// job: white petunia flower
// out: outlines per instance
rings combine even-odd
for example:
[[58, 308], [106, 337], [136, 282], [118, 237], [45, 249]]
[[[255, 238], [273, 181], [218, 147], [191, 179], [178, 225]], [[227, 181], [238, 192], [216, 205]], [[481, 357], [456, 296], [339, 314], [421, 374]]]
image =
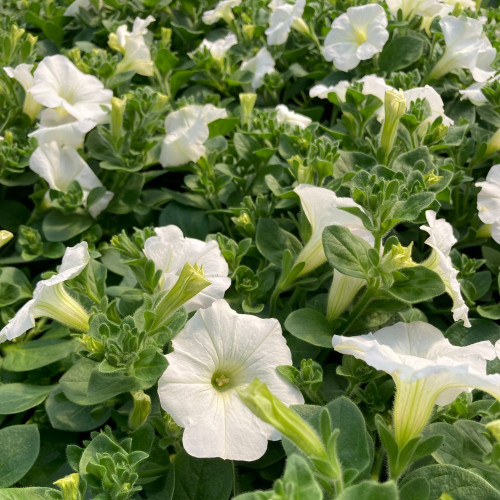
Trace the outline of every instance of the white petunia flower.
[[[63, 192], [66, 192], [71, 182], [78, 181], [83, 191], [83, 201], [86, 202], [88, 196], [92, 189], [103, 186], [99, 179], [88, 165], [73, 147], [69, 146], [60, 146], [57, 142], [53, 141], [47, 143], [43, 143], [35, 150], [30, 158], [29, 167], [47, 182], [51, 189]], [[90, 214], [95, 218], [106, 208], [113, 197], [113, 192], [107, 191], [103, 197], [88, 208]]]
[[85, 241], [66, 249], [58, 274], [38, 282], [33, 293], [33, 298], [26, 303], [22, 307], [0, 332], [0, 342], [14, 339], [35, 326], [35, 318], [43, 316], [54, 319], [73, 328], [84, 331], [88, 330], [88, 315], [79, 303], [68, 294], [63, 285], [64, 281], [72, 279], [81, 273], [88, 263], [90, 259], [87, 242]]
[[373, 74], [370, 75], [365, 75], [363, 78], [359, 79], [359, 82], [363, 83], [362, 93], [366, 95], [373, 95], [379, 99], [382, 103], [380, 107], [374, 112], [379, 122], [382, 122], [385, 116], [385, 110], [384, 106], [385, 100], [385, 92], [396, 90], [395, 88], [387, 84], [384, 79]]
[[210, 25], [215, 23], [221, 19], [224, 19], [225, 22], [229, 24], [234, 18], [232, 11], [233, 8], [240, 5], [242, 0], [220, 0], [214, 9], [210, 10], [204, 12], [202, 18], [203, 23]]
[[492, 166], [487, 175], [485, 181], [476, 183], [475, 185], [481, 188], [477, 198], [477, 206], [479, 218], [483, 223], [492, 225], [492, 229], [491, 231], [493, 239], [500, 244], [500, 164]]
[[34, 73], [34, 84], [30, 91], [36, 101], [49, 108], [61, 108], [78, 120], [89, 119], [99, 123], [107, 119], [107, 111], [102, 107], [109, 108], [112, 95], [112, 91], [104, 88], [103, 84], [94, 76], [82, 73], [69, 59], [62, 55], [46, 56], [39, 64]]
[[482, 90], [484, 86], [500, 79], [500, 74], [495, 76], [484, 82], [476, 82], [472, 84], [464, 90], [458, 90], [462, 97], [460, 99], [467, 99], [471, 101], [474, 105], [478, 106], [488, 102], [488, 101]]
[[138, 17], [134, 20], [132, 32], [128, 32], [127, 25], [120, 25], [115, 33], [110, 34], [108, 42], [111, 48], [120, 52], [123, 54], [123, 58], [117, 66], [117, 73], [132, 71], [144, 76], [152, 76], [154, 72], [154, 66], [148, 46], [146, 44], [144, 37], [148, 32], [147, 27], [151, 22], [155, 21], [154, 17], [148, 16], [145, 20]]
[[[88, 0], [75, 0], [66, 10], [64, 13], [64, 16], [72, 17], [76, 17], [78, 13], [80, 8], [84, 10], [88, 10], [93, 7], [92, 3]], [[98, 11], [102, 8], [103, 1], [99, 0], [98, 5]]]
[[33, 120], [41, 109], [41, 105], [34, 99], [30, 91], [34, 83], [34, 79], [32, 74], [33, 64], [28, 64], [22, 63], [14, 68], [10, 67], [4, 67], [3, 69], [10, 78], [13, 78], [21, 84], [25, 92], [25, 100], [23, 106], [23, 112], [29, 116]]
[[263, 83], [265, 74], [268, 74], [274, 72], [275, 62], [267, 48], [262, 47], [254, 57], [242, 63], [240, 69], [249, 71], [255, 74], [251, 85], [254, 90], [260, 87]]
[[349, 7], [346, 13], [342, 14], [333, 21], [330, 31], [325, 39], [324, 56], [327, 61], [332, 61], [337, 68], [343, 71], [348, 71], [358, 66], [360, 61], [370, 59], [377, 53], [381, 52], [383, 47], [389, 38], [389, 34], [386, 28], [388, 23], [384, 8], [377, 4], [369, 4], [356, 7]]
[[446, 45], [445, 51], [442, 57], [437, 63], [431, 72], [430, 77], [436, 79], [441, 77], [453, 70], [462, 68], [469, 69], [473, 77], [476, 82], [484, 82], [494, 75], [495, 71], [491, 68], [491, 64], [495, 58], [496, 54], [496, 50], [492, 47], [490, 41], [483, 33], [483, 26], [481, 22], [475, 19], [464, 17], [457, 18], [452, 16], [447, 16], [439, 21], [442, 29]]
[[276, 106], [275, 110], [276, 112], [276, 118], [279, 124], [288, 124], [294, 127], [298, 127], [304, 129], [308, 127], [312, 122], [312, 119], [301, 114], [289, 110], [287, 106], [281, 104]]
[[343, 207], [361, 207], [350, 198], [336, 196], [334, 192], [328, 189], [306, 184], [301, 184], [294, 188], [294, 192], [299, 196], [303, 211], [311, 227], [311, 237], [297, 258], [297, 262], [304, 262], [305, 266], [300, 274], [304, 274], [311, 271], [327, 261], [322, 244], [322, 234], [324, 229], [331, 225], [340, 225], [346, 227], [354, 234], [359, 236], [372, 245], [374, 244], [374, 237], [364, 226], [360, 218], [341, 209]]
[[214, 60], [220, 62], [224, 59], [225, 55], [229, 49], [238, 43], [237, 36], [233, 33], [228, 33], [227, 35], [214, 41], [210, 41], [205, 38], [200, 45], [201, 49], [205, 48], [209, 51], [211, 55]]
[[[403, 19], [408, 21], [412, 19], [416, 16], [427, 17], [433, 18], [441, 13], [443, 9], [443, 3], [438, 0], [386, 0], [389, 9], [395, 17], [400, 9], [401, 10]], [[445, 6], [447, 7], [446, 14], [453, 10], [453, 7]]]
[[196, 105], [189, 105], [177, 111], [171, 112], [167, 117], [165, 121], [166, 136], [162, 143], [160, 158], [160, 162], [164, 167], [184, 165], [190, 161], [196, 162], [204, 155], [206, 150], [204, 144], [209, 137], [208, 123], [218, 119], [227, 117], [227, 112], [223, 109], [217, 108], [210, 104], [202, 106]]
[[333, 92], [336, 94], [340, 102], [345, 102], [347, 89], [349, 88], [350, 82], [346, 80], [341, 80], [337, 84], [328, 86], [323, 84], [317, 84], [310, 89], [309, 94], [311, 98], [317, 97], [323, 99], [328, 99], [328, 95]]
[[486, 375], [486, 362], [495, 358], [495, 348], [488, 340], [462, 347], [452, 345], [437, 328], [423, 322], [412, 323], [399, 323], [382, 329], [373, 334], [349, 337], [333, 336], [333, 345], [336, 351], [364, 360], [367, 364], [392, 376], [396, 385], [396, 393], [393, 417], [396, 441], [401, 449], [409, 440], [419, 435], [430, 416], [435, 403], [441, 406], [452, 403], [461, 392], [470, 392], [475, 388], [485, 391], [500, 400], [500, 374]]
[[170, 414], [178, 425], [185, 428], [183, 436], [183, 446], [190, 455], [201, 458], [218, 457], [225, 459], [251, 461], [258, 459], [265, 453], [268, 439], [280, 439], [279, 433], [252, 413], [241, 400], [237, 391], [246, 388], [257, 376], [285, 405], [300, 404], [304, 401], [300, 391], [278, 376], [276, 366], [292, 364], [291, 353], [282, 334], [279, 322], [275, 318], [263, 319], [253, 316], [234, 312], [224, 300], [217, 300], [208, 309], [198, 310], [172, 342], [173, 352], [167, 355], [168, 367], [159, 380], [159, 395], [162, 408]]
[[468, 319], [468, 308], [461, 295], [460, 284], [457, 278], [458, 272], [453, 266], [450, 255], [451, 248], [457, 241], [454, 236], [452, 226], [445, 220], [436, 218], [436, 212], [431, 210], [426, 210], [426, 216], [429, 226], [422, 225], [420, 228], [430, 234], [425, 243], [433, 249], [430, 256], [421, 264], [439, 275], [444, 283], [446, 292], [449, 294], [453, 301], [452, 312], [455, 321], [463, 320], [466, 327], [470, 327], [471, 325]]
[[[291, 29], [295, 25], [300, 22], [305, 6], [305, 0], [297, 0], [292, 4], [284, 2], [274, 8], [269, 20], [269, 26], [266, 30], [267, 40], [268, 45], [280, 45], [286, 43], [288, 37]], [[299, 29], [303, 29], [300, 25]]]
[[155, 266], [163, 272], [160, 284], [163, 290], [170, 290], [174, 285], [185, 264], [202, 266], [205, 278], [212, 283], [183, 305], [188, 312], [207, 307], [216, 300], [224, 297], [224, 293], [231, 286], [231, 281], [228, 275], [228, 266], [222, 254], [216, 241], [205, 242], [197, 239], [184, 237], [181, 229], [174, 225], [169, 225], [164, 227], [155, 228], [156, 236], [146, 239], [144, 247], [144, 254], [154, 262]]
[[448, 126], [453, 125], [453, 120], [445, 115], [444, 110], [444, 105], [441, 97], [433, 87], [427, 85], [424, 87], [420, 87], [404, 91], [404, 97], [407, 103], [407, 109], [409, 109], [411, 102], [414, 102], [418, 99], [426, 99], [430, 106], [431, 114], [423, 123], [432, 123], [437, 117], [441, 116], [443, 125]]

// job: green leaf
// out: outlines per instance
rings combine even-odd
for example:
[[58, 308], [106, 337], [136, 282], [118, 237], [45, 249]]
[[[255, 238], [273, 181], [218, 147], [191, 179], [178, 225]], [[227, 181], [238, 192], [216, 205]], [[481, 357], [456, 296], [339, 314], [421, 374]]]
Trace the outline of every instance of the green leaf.
[[423, 192], [410, 195], [405, 201], [399, 201], [394, 204], [394, 209], [391, 217], [394, 223], [402, 221], [412, 221], [419, 218], [421, 212], [428, 208], [435, 199], [435, 194], [430, 192]]
[[464, 346], [481, 341], [488, 340], [494, 344], [500, 337], [500, 326], [492, 321], [485, 319], [474, 318], [470, 320], [471, 326], [468, 328], [464, 326], [462, 322], [453, 324], [444, 334], [453, 345]]
[[280, 228], [276, 221], [264, 218], [260, 218], [257, 224], [256, 233], [256, 244], [260, 253], [272, 263], [281, 267], [282, 263], [283, 253], [286, 249], [290, 250], [293, 256], [296, 257], [302, 248], [302, 246], [298, 239], [290, 233]]
[[493, 320], [499, 320], [500, 318], [500, 304], [493, 304], [495, 305], [481, 306], [477, 306], [477, 311], [482, 317]]
[[386, 293], [395, 298], [409, 304], [425, 301], [433, 298], [445, 292], [445, 287], [441, 278], [434, 272], [422, 266], [408, 268], [399, 270], [393, 274], [395, 280], [391, 287], [386, 290]]
[[138, 202], [141, 194], [144, 183], [144, 175], [139, 173], [131, 173], [122, 175], [118, 184], [116, 186], [116, 178], [115, 176], [114, 196], [106, 210], [111, 213], [116, 214], [126, 214], [132, 211]]
[[3, 500], [62, 500], [62, 493], [58, 490], [45, 487], [29, 487], [27, 488], [12, 488], [0, 489], [0, 498]]
[[5, 307], [21, 300], [31, 298], [33, 289], [25, 274], [19, 269], [12, 267], [2, 267], [0, 270], [0, 307]]
[[240, 123], [240, 119], [236, 117], [230, 117], [228, 118], [223, 118], [215, 120], [208, 125], [209, 131], [209, 137], [212, 138], [218, 136], [227, 136], [231, 134]]
[[210, 229], [209, 226], [209, 218], [206, 211], [183, 205], [176, 202], [171, 202], [165, 206], [161, 212], [159, 218], [159, 224], [162, 225], [175, 224], [182, 230], [185, 237], [195, 238], [204, 240]]
[[398, 500], [399, 498], [398, 490], [395, 482], [391, 481], [381, 484], [374, 481], [366, 481], [347, 488], [337, 497], [337, 500]]
[[288, 316], [285, 322], [285, 328], [293, 335], [297, 338], [314, 345], [327, 348], [332, 348], [332, 339], [333, 335], [332, 328], [324, 315], [315, 310], [306, 308], [294, 311]]
[[149, 388], [154, 385], [166, 369], [168, 364], [164, 355], [159, 352], [156, 348], [149, 348], [141, 351], [134, 363], [133, 370], [134, 376], [140, 386], [139, 388], [144, 390]]
[[319, 485], [316, 481], [309, 465], [305, 458], [297, 454], [294, 454], [287, 458], [286, 466], [283, 478], [283, 489], [285, 493], [285, 498], [291, 500], [322, 500], [323, 496], [322, 491]]
[[30, 469], [36, 460], [40, 449], [40, 438], [38, 428], [34, 425], [14, 425], [0, 430], [0, 488], [8, 487], [14, 484], [22, 478]]
[[42, 386], [19, 383], [0, 384], [0, 415], [8, 415], [22, 412], [34, 407], [43, 402], [54, 387], [53, 385], [47, 386]]
[[404, 485], [400, 490], [400, 500], [429, 500], [430, 490], [429, 484], [425, 478], [415, 478]]
[[47, 240], [53, 242], [61, 242], [66, 241], [80, 234], [87, 229], [93, 224], [93, 220], [89, 215], [73, 213], [64, 213], [57, 210], [53, 209], [44, 217], [42, 224], [42, 230]]
[[389, 73], [393, 71], [397, 71], [407, 67], [417, 61], [422, 55], [424, 47], [423, 39], [412, 36], [397, 36], [385, 45], [379, 57], [379, 62], [380, 68]]

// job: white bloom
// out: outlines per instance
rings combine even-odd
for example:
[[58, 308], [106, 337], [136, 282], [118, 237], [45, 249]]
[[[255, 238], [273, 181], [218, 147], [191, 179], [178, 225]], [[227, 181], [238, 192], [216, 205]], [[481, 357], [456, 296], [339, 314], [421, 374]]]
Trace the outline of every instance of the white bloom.
[[[83, 190], [83, 200], [86, 201], [89, 194], [92, 189], [103, 186], [98, 178], [89, 166], [72, 146], [60, 146], [57, 142], [53, 141], [47, 143], [43, 143], [35, 150], [30, 159], [30, 168], [39, 175], [49, 184], [50, 188], [62, 192], [66, 192], [71, 182], [77, 180]], [[105, 195], [93, 205], [89, 207], [89, 213], [95, 218], [106, 208], [113, 197], [113, 193], [107, 191]]]
[[[389, 9], [395, 17], [401, 8], [403, 19], [410, 20], [417, 16], [428, 17], [432, 18], [440, 14], [443, 8], [443, 3], [438, 0], [386, 0]], [[448, 7], [446, 13], [448, 13], [454, 8]]]
[[173, 352], [166, 356], [169, 365], [159, 381], [159, 395], [162, 408], [170, 414], [178, 425], [185, 428], [183, 436], [183, 446], [190, 455], [201, 458], [220, 457], [225, 459], [251, 461], [259, 458], [265, 453], [268, 439], [280, 439], [279, 433], [252, 413], [241, 400], [237, 393], [237, 389], [244, 389], [257, 377], [268, 386], [270, 391], [287, 405], [303, 403], [303, 397], [298, 390], [279, 376], [275, 367], [292, 363], [290, 351], [282, 334], [279, 322], [275, 318], [263, 319], [253, 316], [234, 312], [224, 300], [218, 300], [208, 308], [197, 312], [172, 342]]
[[186, 106], [177, 111], [171, 112], [167, 117], [165, 121], [166, 136], [163, 140], [160, 157], [160, 162], [164, 167], [171, 166], [179, 166], [191, 161], [196, 162], [204, 155], [206, 150], [204, 144], [209, 136], [208, 124], [213, 121], [218, 119], [227, 117], [227, 112], [223, 109], [217, 108], [210, 104], [202, 106], [196, 105]]
[[276, 106], [275, 110], [277, 114], [276, 115], [277, 120], [279, 124], [288, 124], [294, 127], [298, 127], [304, 129], [312, 123], [312, 119], [301, 114], [289, 110], [287, 106], [281, 104]]
[[232, 282], [228, 276], [228, 266], [222, 254], [216, 241], [204, 242], [197, 239], [184, 237], [181, 229], [174, 225], [170, 225], [165, 227], [155, 228], [156, 236], [146, 239], [144, 247], [144, 254], [155, 263], [156, 268], [163, 272], [160, 284], [163, 290], [170, 290], [176, 282], [185, 264], [202, 266], [205, 278], [212, 283], [183, 305], [188, 312], [207, 307], [216, 300], [222, 298]]
[[333, 91], [336, 95], [340, 102], [345, 102], [347, 89], [349, 88], [350, 82], [346, 80], [340, 80], [336, 85], [331, 85], [317, 84], [310, 89], [309, 94], [311, 98], [317, 97], [323, 99], [328, 99], [328, 95]]
[[445, 290], [449, 294], [453, 301], [452, 312], [455, 321], [463, 320], [466, 327], [470, 327], [471, 325], [468, 319], [468, 309], [461, 295], [460, 284], [457, 278], [458, 272], [453, 266], [450, 255], [451, 248], [457, 241], [454, 236], [452, 226], [444, 219], [436, 220], [436, 212], [427, 209], [426, 216], [429, 226], [423, 225], [419, 227], [430, 235], [424, 242], [433, 249], [431, 255], [421, 264], [437, 273], [441, 278], [445, 286]]
[[[93, 7], [92, 3], [88, 0], [75, 0], [66, 10], [64, 13], [64, 16], [72, 17], [76, 17], [78, 13], [80, 8], [84, 10], [88, 10]], [[99, 0], [98, 5], [99, 11], [102, 7], [102, 0]]]
[[36, 101], [49, 108], [61, 108], [78, 120], [90, 119], [99, 123], [106, 119], [107, 113], [102, 107], [109, 108], [112, 95], [112, 91], [104, 88], [103, 84], [94, 76], [82, 73], [69, 59], [62, 55], [46, 56], [39, 64], [34, 73], [34, 84], [30, 91]]
[[87, 242], [84, 241], [72, 247], [67, 248], [62, 260], [62, 263], [57, 274], [47, 279], [38, 282], [33, 293], [33, 298], [24, 305], [0, 332], [0, 342], [14, 339], [35, 326], [35, 318], [45, 316], [55, 319], [74, 328], [84, 330], [88, 330], [88, 317], [83, 309], [64, 289], [63, 282], [76, 277], [86, 266], [90, 259]]
[[200, 44], [200, 48], [206, 48], [210, 53], [213, 59], [217, 61], [222, 61], [225, 55], [230, 48], [238, 43], [237, 36], [233, 33], [228, 33], [227, 35], [214, 41], [210, 41], [206, 39]]
[[274, 72], [275, 62], [267, 48], [263, 47], [259, 51], [254, 57], [242, 63], [240, 69], [249, 71], [255, 74], [251, 85], [254, 90], [258, 88], [263, 84], [264, 75]]
[[23, 112], [28, 115], [32, 120], [37, 115], [41, 108], [41, 105], [36, 101], [34, 99], [30, 92], [31, 89], [34, 83], [34, 79], [32, 73], [33, 65], [22, 63], [14, 68], [8, 67], [3, 68], [9, 77], [13, 78], [21, 84], [25, 92], [25, 101], [23, 107]]
[[292, 27], [301, 17], [303, 13], [305, 5], [305, 0], [297, 0], [292, 4], [284, 2], [274, 8], [269, 20], [269, 26], [266, 30], [267, 40], [268, 45], [280, 45], [286, 42], [290, 31]]
[[399, 323], [382, 329], [373, 334], [349, 337], [333, 336], [333, 347], [339, 352], [352, 355], [378, 370], [384, 371], [392, 376], [396, 384], [396, 394], [393, 419], [396, 439], [400, 447], [421, 432], [430, 417], [434, 404], [442, 406], [453, 402], [461, 392], [471, 392], [474, 387], [488, 392], [498, 399], [500, 398], [500, 374], [486, 375], [486, 361], [494, 359], [496, 355], [494, 346], [488, 341], [480, 342], [462, 347], [452, 345], [437, 328], [423, 322], [412, 323]]
[[426, 99], [430, 106], [431, 114], [424, 122], [431, 123], [439, 116], [441, 116], [443, 125], [448, 126], [453, 125], [453, 120], [445, 115], [444, 110], [444, 105], [441, 97], [433, 87], [427, 85], [424, 87], [420, 87], [404, 91], [404, 97], [407, 103], [407, 109], [409, 109], [411, 102], [415, 102], [418, 99]]
[[301, 272], [303, 274], [309, 272], [325, 262], [326, 258], [322, 243], [322, 234], [324, 229], [331, 225], [340, 225], [346, 227], [354, 234], [359, 236], [372, 245], [374, 244], [374, 237], [364, 226], [360, 218], [340, 209], [344, 207], [361, 207], [350, 198], [336, 196], [334, 192], [328, 189], [305, 184], [301, 184], [294, 188], [294, 192], [299, 196], [303, 211], [311, 227], [311, 237], [297, 258], [297, 262], [305, 262], [305, 266]]
[[363, 83], [363, 87], [362, 92], [366, 95], [373, 95], [379, 99], [382, 103], [380, 107], [375, 111], [378, 121], [382, 122], [385, 116], [385, 110], [384, 106], [385, 100], [385, 92], [390, 91], [396, 90], [395, 88], [387, 84], [384, 79], [373, 74], [370, 75], [367, 75], [360, 79], [359, 82]]
[[462, 97], [460, 99], [467, 99], [471, 101], [474, 105], [478, 106], [488, 102], [486, 97], [481, 90], [484, 86], [500, 79], [500, 74], [495, 76], [484, 82], [476, 82], [472, 84], [464, 90], [458, 90]]
[[346, 13], [342, 14], [333, 21], [330, 31], [325, 39], [324, 56], [327, 61], [332, 61], [337, 68], [343, 71], [347, 71], [357, 67], [360, 61], [372, 58], [376, 53], [381, 52], [383, 47], [389, 38], [389, 34], [386, 28], [388, 23], [384, 9], [379, 4], [369, 4], [357, 7], [349, 7]]
[[481, 22], [475, 19], [464, 17], [457, 18], [452, 16], [447, 16], [439, 21], [442, 29], [446, 45], [445, 51], [442, 57], [437, 63], [430, 74], [430, 78], [440, 78], [449, 72], [460, 68], [469, 69], [475, 81], [480, 82], [484, 82], [494, 75], [495, 71], [490, 66], [496, 55], [496, 51], [491, 45], [490, 41], [483, 33], [483, 26]]
[[127, 25], [120, 25], [117, 29], [116, 33], [111, 34], [109, 38], [109, 45], [114, 49], [119, 51], [123, 54], [123, 58], [117, 66], [117, 73], [129, 71], [134, 71], [139, 74], [145, 76], [152, 76], [154, 71], [154, 66], [148, 46], [146, 44], [144, 37], [148, 32], [147, 27], [151, 22], [155, 21], [154, 17], [148, 16], [145, 20], [138, 17], [134, 20], [132, 32], [128, 32]]
[[479, 217], [483, 223], [492, 225], [492, 236], [495, 241], [500, 244], [500, 164], [492, 166], [488, 173], [485, 181], [474, 184], [482, 190], [478, 193], [477, 204], [478, 213]]
[[213, 24], [223, 18], [226, 23], [230, 23], [234, 18], [232, 11], [233, 8], [241, 4], [241, 0], [220, 0], [214, 9], [204, 12], [202, 18], [203, 23], [208, 24]]

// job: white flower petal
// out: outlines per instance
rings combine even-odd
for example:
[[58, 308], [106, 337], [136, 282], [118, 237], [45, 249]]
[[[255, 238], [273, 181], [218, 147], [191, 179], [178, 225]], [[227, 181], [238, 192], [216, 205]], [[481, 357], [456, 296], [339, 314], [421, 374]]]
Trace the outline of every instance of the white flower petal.
[[337, 84], [328, 86], [323, 84], [318, 84], [312, 87], [309, 92], [309, 96], [312, 98], [317, 97], [323, 99], [328, 99], [329, 93], [334, 92], [337, 96], [340, 102], [345, 102], [347, 89], [348, 89], [350, 85], [349, 81], [345, 80], [340, 80]]
[[214, 9], [203, 12], [202, 21], [206, 24], [213, 24], [220, 20], [220, 19], [224, 19], [226, 22], [230, 22], [233, 18], [232, 9], [237, 6], [241, 5], [241, 0], [221, 0]]
[[492, 166], [488, 173], [485, 181], [474, 184], [482, 190], [478, 193], [477, 202], [478, 215], [481, 221], [486, 224], [492, 224], [492, 236], [497, 243], [500, 243], [500, 164]]
[[252, 82], [252, 87], [254, 90], [258, 88], [263, 84], [264, 75], [274, 72], [275, 62], [267, 48], [263, 47], [259, 51], [254, 57], [242, 63], [240, 69], [243, 71], [247, 70], [255, 74]]
[[237, 36], [233, 33], [228, 33], [227, 35], [214, 41], [210, 41], [205, 38], [200, 45], [200, 48], [205, 48], [209, 51], [211, 55], [214, 60], [222, 60], [229, 49], [238, 43]]
[[441, 97], [433, 87], [427, 85], [424, 87], [420, 87], [404, 91], [404, 96], [407, 103], [407, 109], [409, 109], [410, 103], [414, 102], [418, 99], [426, 99], [430, 106], [431, 112], [431, 116], [425, 120], [431, 123], [439, 116], [441, 116], [443, 125], [448, 126], [453, 125], [453, 120], [446, 116], [444, 112], [444, 105]]
[[288, 124], [294, 127], [298, 127], [304, 129], [308, 127], [312, 122], [312, 119], [298, 113], [292, 111], [287, 108], [287, 106], [281, 104], [276, 106], [275, 111], [277, 112], [276, 117], [279, 124]]

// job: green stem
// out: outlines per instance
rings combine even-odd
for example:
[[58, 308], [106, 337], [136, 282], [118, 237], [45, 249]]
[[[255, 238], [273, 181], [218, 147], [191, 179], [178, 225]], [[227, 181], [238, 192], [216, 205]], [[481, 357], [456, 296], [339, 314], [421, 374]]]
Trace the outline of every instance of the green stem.
[[346, 333], [354, 322], [365, 308], [377, 291], [379, 287], [378, 283], [374, 286], [368, 287], [360, 300], [350, 314], [338, 332], [334, 333], [338, 335], [342, 335]]

